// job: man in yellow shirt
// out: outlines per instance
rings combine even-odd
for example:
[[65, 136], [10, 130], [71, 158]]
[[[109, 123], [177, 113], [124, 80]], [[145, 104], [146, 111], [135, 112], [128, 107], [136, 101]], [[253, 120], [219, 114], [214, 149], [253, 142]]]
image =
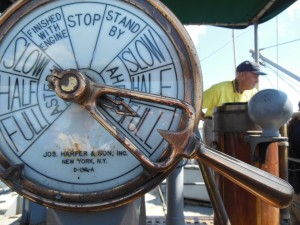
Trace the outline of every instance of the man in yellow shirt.
[[234, 80], [230, 81], [225, 81], [214, 85], [205, 91], [203, 95], [203, 102], [202, 109], [206, 109], [206, 113], [202, 113], [202, 120], [204, 120], [203, 129], [203, 140], [206, 145], [211, 146], [213, 139], [213, 133], [212, 128], [213, 126], [212, 119], [214, 108], [220, 106], [224, 103], [233, 102], [248, 102], [253, 95], [257, 92], [255, 86], [259, 81], [259, 75], [267, 75], [259, 69], [259, 65], [253, 62], [245, 61], [237, 66], [236, 71], [236, 76]]

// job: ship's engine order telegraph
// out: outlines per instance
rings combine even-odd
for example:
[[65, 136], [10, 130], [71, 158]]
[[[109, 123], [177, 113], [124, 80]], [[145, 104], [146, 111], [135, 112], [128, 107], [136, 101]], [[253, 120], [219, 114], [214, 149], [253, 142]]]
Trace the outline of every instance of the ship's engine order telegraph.
[[17, 2], [0, 17], [0, 150], [1, 178], [6, 184], [25, 197], [44, 206], [67, 211], [91, 211], [109, 209], [126, 204], [142, 196], [161, 182], [170, 174], [182, 158], [193, 158], [210, 167], [274, 206], [283, 207], [290, 203], [293, 191], [289, 184], [274, 176], [219, 152], [204, 146], [194, 133], [197, 129], [201, 110], [202, 88], [202, 80], [199, 63], [192, 43], [184, 28], [176, 18], [160, 1], [154, 0], [94, 0], [90, 1], [78, 0], [22, 0]]

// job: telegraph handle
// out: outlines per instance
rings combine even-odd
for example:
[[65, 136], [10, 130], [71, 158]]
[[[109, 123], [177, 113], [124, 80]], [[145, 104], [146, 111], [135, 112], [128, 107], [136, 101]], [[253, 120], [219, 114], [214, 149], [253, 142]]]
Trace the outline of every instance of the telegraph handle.
[[201, 144], [197, 147], [195, 159], [200, 163], [198, 164], [203, 163], [211, 167], [219, 173], [241, 187], [245, 189], [257, 197], [271, 205], [275, 207], [281, 208], [285, 208], [292, 202], [293, 196], [294, 191], [292, 186], [287, 182], [278, 177], [271, 174], [234, 158], [214, 149], [208, 147]]

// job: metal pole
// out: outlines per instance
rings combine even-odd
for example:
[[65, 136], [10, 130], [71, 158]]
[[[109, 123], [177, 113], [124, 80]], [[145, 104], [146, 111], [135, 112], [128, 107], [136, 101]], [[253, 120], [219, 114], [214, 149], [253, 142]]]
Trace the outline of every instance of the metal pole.
[[185, 225], [184, 212], [184, 198], [183, 194], [184, 184], [184, 173], [183, 160], [176, 169], [171, 173], [167, 179], [167, 208], [166, 225]]
[[232, 33], [233, 45], [233, 49], [234, 63], [234, 72], [235, 70], [237, 65], [236, 64], [236, 50], [235, 37], [235, 33], [234, 29], [232, 29]]
[[[256, 63], [259, 63], [259, 55], [258, 40], [258, 24], [256, 24], [258, 23], [254, 24], [254, 52], [255, 50], [254, 55], [254, 59]], [[257, 90], [259, 90], [259, 83], [257, 83], [256, 86]]]
[[254, 24], [254, 52], [255, 50], [254, 55], [254, 59], [257, 64], [259, 61], [259, 56], [258, 41], [258, 24]]

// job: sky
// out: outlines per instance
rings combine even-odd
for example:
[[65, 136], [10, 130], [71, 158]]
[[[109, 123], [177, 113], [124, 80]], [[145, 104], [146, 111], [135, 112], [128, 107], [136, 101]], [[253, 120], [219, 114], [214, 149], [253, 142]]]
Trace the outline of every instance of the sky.
[[[246, 60], [254, 61], [249, 50], [254, 50], [254, 26], [250, 26], [244, 29], [232, 29], [201, 25], [202, 26], [191, 25], [185, 26], [194, 43], [200, 62], [203, 81], [203, 89], [205, 90], [214, 84], [222, 81], [235, 79], [235, 66]], [[276, 17], [258, 26], [258, 46], [262, 55], [272, 61], [278, 64], [294, 74], [300, 77], [300, 1], [297, 1], [287, 9]], [[277, 89], [286, 93], [291, 101], [293, 106], [293, 111], [297, 111], [300, 98], [300, 82], [293, 79], [268, 64], [261, 69], [269, 75], [260, 77], [259, 90], [272, 88]]]

